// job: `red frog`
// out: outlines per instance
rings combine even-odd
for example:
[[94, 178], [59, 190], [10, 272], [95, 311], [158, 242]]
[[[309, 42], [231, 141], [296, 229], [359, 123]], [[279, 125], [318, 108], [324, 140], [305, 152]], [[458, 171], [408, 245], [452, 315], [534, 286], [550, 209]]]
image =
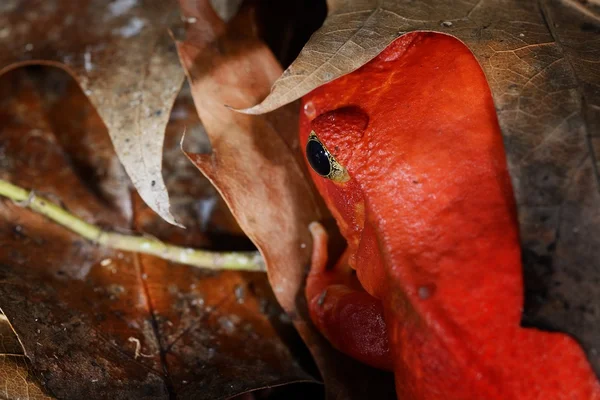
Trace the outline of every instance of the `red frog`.
[[441, 34], [415, 33], [400, 37], [372, 61], [356, 71], [323, 86], [304, 97], [300, 133], [314, 182], [333, 214], [349, 246], [332, 269], [327, 269], [327, 235], [322, 226], [314, 222], [310, 228], [314, 238], [313, 259], [306, 290], [311, 317], [319, 330], [341, 351], [372, 366], [394, 371], [398, 399], [486, 399], [600, 399], [600, 386], [580, 346], [568, 335], [520, 327], [523, 298], [522, 270], [516, 209], [501, 134], [489, 88], [482, 70], [469, 50], [457, 40]]

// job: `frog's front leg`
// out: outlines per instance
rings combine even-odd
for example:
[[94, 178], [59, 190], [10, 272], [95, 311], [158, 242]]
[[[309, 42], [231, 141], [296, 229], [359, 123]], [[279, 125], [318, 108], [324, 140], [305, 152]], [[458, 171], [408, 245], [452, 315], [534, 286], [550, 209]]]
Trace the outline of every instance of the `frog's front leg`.
[[307, 281], [306, 292], [311, 318], [319, 330], [337, 349], [362, 362], [381, 369], [392, 370], [392, 358], [390, 353], [387, 330], [383, 316], [383, 309], [381, 301], [362, 290], [351, 284], [347, 266], [343, 256], [333, 269], [327, 271], [327, 233], [321, 224], [314, 222], [309, 226], [313, 239], [313, 249], [310, 272]]

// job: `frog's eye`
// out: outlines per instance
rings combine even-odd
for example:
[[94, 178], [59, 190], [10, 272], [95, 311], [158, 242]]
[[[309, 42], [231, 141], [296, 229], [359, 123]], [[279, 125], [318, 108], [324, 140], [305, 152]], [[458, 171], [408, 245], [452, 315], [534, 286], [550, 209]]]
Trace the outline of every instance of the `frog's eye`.
[[335, 160], [334, 156], [329, 152], [325, 146], [319, 139], [314, 131], [312, 131], [309, 136], [306, 148], [306, 155], [309, 163], [313, 170], [319, 175], [337, 182], [343, 183], [349, 180], [349, 176], [345, 168]]

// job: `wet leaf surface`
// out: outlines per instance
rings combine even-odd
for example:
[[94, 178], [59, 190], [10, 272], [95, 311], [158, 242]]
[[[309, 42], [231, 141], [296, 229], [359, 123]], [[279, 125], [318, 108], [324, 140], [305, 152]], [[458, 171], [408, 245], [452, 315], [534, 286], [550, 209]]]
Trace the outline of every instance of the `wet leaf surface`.
[[[297, 128], [297, 105], [292, 105], [265, 116], [255, 117], [239, 114], [225, 108], [222, 104], [237, 105], [251, 104], [265, 95], [274, 79], [281, 73], [280, 67], [264, 44], [249, 34], [252, 14], [250, 10], [245, 10], [227, 26], [203, 10], [190, 7], [185, 14], [198, 17], [204, 30], [185, 42], [178, 44], [182, 63], [187, 70], [197, 111], [205, 127], [212, 146], [211, 154], [187, 153], [189, 158], [211, 181], [222, 195], [245, 232], [254, 242], [265, 258], [271, 284], [279, 302], [288, 313], [302, 337], [312, 352], [324, 378], [327, 391], [331, 398], [358, 399], [371, 395], [380, 398], [394, 398], [394, 391], [391, 376], [359, 364], [334, 350], [314, 329], [308, 317], [302, 288], [309, 259], [311, 239], [307, 228], [310, 222], [321, 218], [313, 192], [298, 156], [297, 139], [286, 142], [283, 138], [293, 138]], [[206, 26], [212, 26], [214, 32], [206, 34]]]
[[600, 125], [598, 65], [600, 52], [598, 7], [593, 4], [571, 0], [530, 2], [508, 0], [497, 2], [478, 0], [460, 2], [448, 1], [425, 1], [408, 3], [396, 0], [378, 1], [330, 0], [328, 17], [322, 28], [316, 32], [295, 61], [276, 82], [270, 95], [260, 104], [244, 111], [251, 113], [263, 113], [295, 100], [319, 86], [356, 69], [377, 55], [398, 36], [414, 30], [434, 31], [453, 35], [467, 44], [482, 65], [492, 91], [505, 142], [509, 167], [518, 204], [527, 295], [523, 319], [524, 324], [570, 333], [582, 343], [596, 372], [600, 374], [600, 336], [596, 334], [600, 328], [600, 291], [596, 288], [600, 280], [600, 193], [598, 189], [598, 134]]
[[[30, 370], [16, 364], [23, 383], [17, 390], [26, 390], [25, 371], [40, 379], [46, 394], [62, 399], [95, 398], [192, 398], [219, 399], [267, 386], [313, 380], [297, 361], [302, 351], [291, 325], [277, 305], [264, 274], [210, 273], [144, 256], [100, 248], [7, 200], [0, 203], [0, 290], [1, 306], [21, 342], [31, 365]], [[1, 178], [35, 190], [89, 221], [123, 231], [134, 229], [180, 244], [207, 246], [223, 236], [212, 237], [207, 231], [221, 229], [220, 235], [239, 232], [230, 214], [220, 206], [213, 189], [194, 169], [178, 150], [182, 124], [192, 131], [202, 131], [188, 95], [184, 92], [177, 103], [167, 138], [165, 161], [167, 181], [174, 194], [174, 208], [194, 230], [185, 233], [161, 220], [136, 196], [131, 197], [108, 136], [98, 116], [72, 81], [54, 90], [62, 95], [55, 98], [42, 98], [26, 71], [13, 71], [1, 79]], [[72, 115], [69, 121], [47, 118], [48, 109], [55, 115]], [[4, 385], [15, 385], [19, 382], [12, 373], [5, 376]], [[207, 143], [200, 138], [188, 144], [200, 150]], [[58, 76], [40, 80], [47, 85], [56, 85]], [[207, 201], [213, 204], [212, 209], [203, 205]]]
[[169, 209], [169, 199], [161, 173], [162, 151], [165, 127], [169, 118], [170, 111], [184, 78], [169, 31], [176, 30], [181, 23], [176, 1], [146, 0], [84, 1], [78, 2], [56, 0], [38, 1], [9, 0], [0, 5], [0, 73], [25, 64], [49, 64], [63, 67], [76, 78], [106, 125], [117, 153], [135, 187], [148, 205], [169, 222], [176, 223]]

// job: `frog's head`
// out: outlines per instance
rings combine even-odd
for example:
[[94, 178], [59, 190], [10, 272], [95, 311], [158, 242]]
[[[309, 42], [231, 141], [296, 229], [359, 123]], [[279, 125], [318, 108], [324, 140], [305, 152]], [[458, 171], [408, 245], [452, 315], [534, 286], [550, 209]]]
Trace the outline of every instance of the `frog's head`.
[[311, 122], [311, 130], [306, 145], [306, 157], [314, 172], [318, 175], [340, 185], [344, 184], [351, 179], [346, 166], [352, 164], [354, 151], [359, 147], [368, 123], [368, 116], [357, 107], [346, 107], [340, 109], [324, 113]]
[[311, 168], [313, 179], [339, 224], [343, 234], [350, 243], [354, 236], [359, 233], [364, 224], [364, 201], [360, 188], [360, 182], [357, 181], [355, 171], [361, 164], [360, 155], [363, 136], [369, 121], [367, 114], [357, 107], [346, 107], [323, 113], [310, 122], [310, 130], [305, 140], [305, 146], [306, 158]]
[[373, 269], [362, 268], [357, 271], [362, 284], [371, 293], [377, 292], [381, 280], [374, 274], [382, 263], [377, 246], [377, 240], [374, 229], [367, 216], [363, 186], [364, 169], [368, 165], [365, 135], [369, 122], [367, 114], [359, 108], [350, 106], [341, 108], [318, 115], [302, 131], [302, 139], [313, 180], [337, 222], [341, 232], [348, 244], [349, 249], [347, 262], [354, 268], [358, 265], [367, 265]]

